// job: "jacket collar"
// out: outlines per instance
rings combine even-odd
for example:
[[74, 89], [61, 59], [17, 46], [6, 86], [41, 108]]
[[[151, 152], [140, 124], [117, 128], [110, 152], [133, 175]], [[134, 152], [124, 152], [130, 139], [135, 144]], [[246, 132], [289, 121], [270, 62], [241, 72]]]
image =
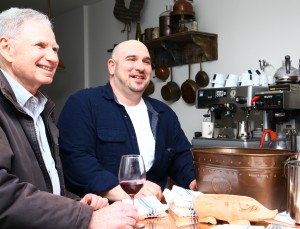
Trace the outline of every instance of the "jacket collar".
[[3, 73], [1, 69], [0, 70], [0, 88], [1, 92], [4, 96], [8, 98], [15, 103], [17, 103], [17, 100], [9, 83]]
[[115, 95], [114, 94], [114, 93], [110, 84], [110, 82], [106, 82], [108, 83], [104, 86], [104, 95], [103, 93], [104, 98], [106, 98], [108, 100], [115, 100], [118, 104], [118, 101]]
[[[0, 89], [1, 93], [13, 103], [15, 107], [22, 110], [21, 106], [18, 103], [15, 95], [9, 83], [5, 77], [2, 71], [0, 69]], [[44, 114], [46, 115], [53, 111], [55, 106], [54, 102], [45, 94], [43, 93], [46, 98], [47, 98], [47, 102], [45, 106], [45, 108], [42, 114], [42, 115]], [[54, 117], [51, 118], [54, 120]]]

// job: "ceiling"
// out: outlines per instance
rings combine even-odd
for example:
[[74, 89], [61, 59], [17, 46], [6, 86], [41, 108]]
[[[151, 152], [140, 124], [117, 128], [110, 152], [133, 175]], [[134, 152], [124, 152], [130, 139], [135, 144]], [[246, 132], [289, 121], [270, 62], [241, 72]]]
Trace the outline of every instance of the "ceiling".
[[[102, 0], [52, 0], [50, 6], [51, 4], [51, 16], [54, 17], [65, 13], [69, 11], [80, 7], [84, 5], [89, 5]], [[48, 0], [1, 0], [0, 3], [0, 11], [1, 11], [5, 10], [11, 7], [30, 8], [32, 8], [38, 10], [47, 14], [48, 10]]]

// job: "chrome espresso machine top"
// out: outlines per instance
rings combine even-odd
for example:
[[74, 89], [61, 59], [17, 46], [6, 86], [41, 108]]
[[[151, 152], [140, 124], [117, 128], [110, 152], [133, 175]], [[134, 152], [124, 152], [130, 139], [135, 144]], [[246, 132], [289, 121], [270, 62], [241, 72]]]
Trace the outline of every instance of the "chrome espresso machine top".
[[[270, 126], [268, 114], [265, 109], [253, 109], [253, 98], [259, 93], [268, 91], [268, 87], [260, 86], [239, 86], [235, 87], [211, 88], [198, 89], [196, 97], [196, 108], [201, 109], [208, 109], [208, 113], [206, 114], [204, 119], [210, 117], [212, 122], [214, 123], [213, 138], [204, 138], [195, 134], [195, 136], [192, 140], [193, 147], [220, 146], [224, 146], [248, 148], [257, 148], [259, 145], [261, 135], [255, 133], [262, 133], [263, 129], [269, 128]], [[239, 129], [243, 123], [247, 123], [249, 134], [244, 135], [240, 135], [240, 131]]]

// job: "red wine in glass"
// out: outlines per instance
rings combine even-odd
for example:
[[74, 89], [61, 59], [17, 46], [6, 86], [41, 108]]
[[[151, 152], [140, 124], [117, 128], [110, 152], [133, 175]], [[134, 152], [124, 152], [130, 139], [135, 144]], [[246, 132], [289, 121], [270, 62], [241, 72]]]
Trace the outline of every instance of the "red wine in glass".
[[126, 181], [122, 181], [121, 180], [120, 185], [122, 188], [129, 196], [133, 196], [134, 198], [134, 195], [138, 193], [143, 186], [143, 182], [139, 181], [135, 181], [127, 180], [129, 181], [124, 180]]
[[[134, 198], [135, 194], [137, 194], [143, 186], [146, 180], [146, 172], [144, 163], [143, 158], [141, 155], [123, 155], [121, 159], [118, 176], [119, 178], [119, 183], [122, 189], [129, 195], [132, 200], [134, 205]], [[136, 228], [143, 228], [146, 226], [142, 224], [138, 224], [133, 227]]]

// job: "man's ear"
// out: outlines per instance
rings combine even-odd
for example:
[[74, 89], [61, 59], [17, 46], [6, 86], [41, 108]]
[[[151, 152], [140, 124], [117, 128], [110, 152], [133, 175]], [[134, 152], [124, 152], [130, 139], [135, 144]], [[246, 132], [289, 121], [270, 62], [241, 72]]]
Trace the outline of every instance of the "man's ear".
[[115, 71], [115, 68], [116, 64], [114, 60], [113, 59], [109, 59], [108, 62], [108, 70], [111, 76], [112, 75], [113, 75]]
[[11, 42], [8, 37], [5, 36], [1, 36], [0, 39], [0, 53], [3, 58], [6, 59], [7, 62], [12, 62], [13, 58], [12, 52], [13, 48]]

